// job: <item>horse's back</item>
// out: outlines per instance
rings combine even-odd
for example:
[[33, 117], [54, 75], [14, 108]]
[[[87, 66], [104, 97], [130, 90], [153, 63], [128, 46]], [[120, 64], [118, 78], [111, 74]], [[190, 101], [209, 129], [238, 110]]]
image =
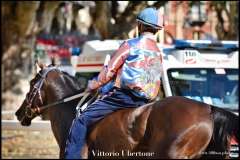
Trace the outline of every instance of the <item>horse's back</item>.
[[182, 97], [167, 97], [167, 98], [145, 106], [132, 109], [126, 109], [120, 110], [106, 117], [95, 126], [90, 135], [90, 151], [94, 149], [101, 148], [102, 151], [110, 152], [114, 151], [118, 153], [124, 150], [148, 153], [153, 153], [152, 158], [189, 158], [196, 157], [197, 154], [205, 149], [210, 140], [212, 132], [212, 125], [210, 113], [211, 113], [211, 109], [208, 105]]
[[182, 121], [184, 118], [184, 121], [189, 122], [191, 122], [188, 120], [193, 120], [195, 121], [205, 119], [209, 119], [210, 117], [211, 111], [211, 107], [207, 104], [193, 100], [183, 97], [175, 96], [171, 96], [173, 97], [168, 97], [162, 100], [158, 101], [153, 105], [153, 110], [156, 112], [152, 112], [153, 115], [155, 114], [159, 116], [152, 116], [153, 117], [159, 117], [160, 115], [167, 118], [164, 119], [174, 118], [173, 119], [173, 121], [179, 122], [178, 119]]
[[148, 124], [145, 135], [145, 139], [148, 139], [146, 144], [148, 149], [159, 154], [155, 157], [164, 158], [193, 158], [195, 157], [206, 148], [211, 138], [213, 125], [211, 119], [211, 107], [207, 104], [196, 101], [182, 97], [176, 97], [168, 97], [160, 101], [156, 102], [153, 106], [151, 114], [149, 115]]

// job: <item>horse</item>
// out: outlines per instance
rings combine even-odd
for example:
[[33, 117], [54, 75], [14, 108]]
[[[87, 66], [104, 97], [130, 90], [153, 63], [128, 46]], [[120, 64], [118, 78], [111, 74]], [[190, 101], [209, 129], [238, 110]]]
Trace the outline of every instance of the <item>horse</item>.
[[[145, 105], [140, 107], [121, 109], [107, 116], [93, 125], [89, 131], [87, 138], [87, 142], [84, 147], [82, 154], [84, 158], [165, 158], [177, 159], [182, 158], [206, 158], [210, 157], [219, 158], [228, 158], [230, 143], [230, 138], [234, 136], [239, 143], [239, 125], [238, 116], [230, 112], [215, 106], [178, 96], [172, 96]], [[78, 80], [74, 77], [60, 70], [54, 66], [42, 67], [40, 71], [37, 74], [30, 82], [30, 89], [21, 105], [15, 114], [20, 122], [22, 126], [30, 126], [32, 121], [35, 117], [44, 113], [48, 114], [51, 124], [52, 130], [60, 149], [59, 157], [64, 158], [65, 145], [72, 122], [76, 115], [76, 106], [80, 98], [71, 101], [67, 103], [61, 103], [44, 109], [43, 106], [59, 101], [74, 94], [84, 92], [84, 88], [81, 88]]]

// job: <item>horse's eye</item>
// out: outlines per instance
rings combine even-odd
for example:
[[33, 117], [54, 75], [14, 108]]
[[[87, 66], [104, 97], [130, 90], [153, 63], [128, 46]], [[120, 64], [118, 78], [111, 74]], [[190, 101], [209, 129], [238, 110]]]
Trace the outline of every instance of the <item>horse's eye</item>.
[[31, 79], [30, 84], [31, 86], [35, 84], [34, 83]]

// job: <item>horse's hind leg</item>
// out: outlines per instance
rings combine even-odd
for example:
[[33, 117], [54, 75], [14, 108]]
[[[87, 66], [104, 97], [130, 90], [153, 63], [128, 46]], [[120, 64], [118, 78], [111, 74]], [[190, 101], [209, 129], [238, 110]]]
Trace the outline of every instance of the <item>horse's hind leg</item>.
[[212, 134], [212, 125], [208, 123], [202, 122], [199, 123], [194, 125], [193, 125], [181, 133], [177, 137], [170, 146], [168, 154], [170, 158], [194, 158], [198, 158], [205, 153], [204, 152], [210, 141]]

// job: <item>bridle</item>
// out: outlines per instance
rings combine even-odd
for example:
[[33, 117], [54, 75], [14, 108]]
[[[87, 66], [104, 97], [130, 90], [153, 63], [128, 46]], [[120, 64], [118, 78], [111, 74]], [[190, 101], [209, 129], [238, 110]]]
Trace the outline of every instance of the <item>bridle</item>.
[[[55, 70], [60, 71], [57, 67], [53, 66], [51, 66], [42, 70], [42, 73], [39, 72], [38, 74], [40, 77], [40, 78], [34, 85], [32, 91], [27, 93], [25, 100], [27, 104], [25, 114], [25, 116], [29, 118], [33, 118], [35, 115], [39, 115], [42, 114], [43, 110], [44, 110], [50, 107], [58, 105], [58, 104], [67, 102], [83, 96], [86, 94], [85, 92], [78, 94], [75, 95], [50, 104], [44, 105], [43, 106], [43, 102], [42, 97], [40, 92], [44, 81], [47, 75], [50, 71]], [[39, 106], [35, 106], [33, 109], [32, 106], [33, 101], [37, 95], [38, 100], [40, 100], [41, 104], [39, 108]]]
[[38, 72], [37, 76], [38, 74], [40, 77], [40, 78], [34, 85], [32, 91], [29, 91], [26, 96], [25, 100], [27, 104], [25, 114], [25, 116], [29, 118], [33, 118], [34, 115], [39, 115], [41, 114], [41, 110], [40, 107], [36, 106], [37, 107], [33, 108], [32, 109], [33, 101], [37, 95], [37, 98], [41, 101], [41, 105], [43, 105], [43, 102], [42, 97], [40, 92], [44, 81], [48, 72], [52, 71], [53, 70], [58, 69], [55, 67], [47, 67], [46, 69], [42, 69], [42, 73]]

